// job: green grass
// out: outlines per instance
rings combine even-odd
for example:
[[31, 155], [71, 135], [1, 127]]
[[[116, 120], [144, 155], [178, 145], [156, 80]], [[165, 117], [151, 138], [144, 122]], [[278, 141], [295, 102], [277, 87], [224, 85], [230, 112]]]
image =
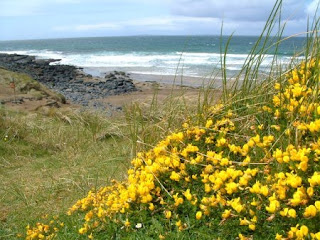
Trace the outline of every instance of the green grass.
[[[79, 239], [78, 230], [73, 228], [74, 225], [79, 225], [80, 219], [72, 220], [65, 216], [66, 211], [79, 199], [84, 197], [89, 190], [110, 184], [111, 179], [122, 180], [126, 178], [131, 159], [135, 156], [136, 152], [150, 149], [160, 139], [164, 137], [180, 126], [182, 122], [186, 120], [186, 112], [191, 112], [197, 109], [196, 104], [187, 104], [182, 93], [175, 97], [171, 96], [159, 103], [155, 92], [153, 101], [148, 104], [136, 104], [128, 105], [125, 109], [125, 113], [119, 116], [107, 117], [102, 112], [74, 109], [41, 108], [35, 112], [27, 112], [11, 110], [0, 105], [0, 239], [16, 239], [18, 234], [25, 234], [25, 226], [34, 224], [46, 215], [53, 216], [58, 216], [65, 222], [67, 226], [61, 239]], [[27, 76], [3, 70], [5, 79], [9, 79], [11, 73], [19, 85], [20, 81], [34, 81]], [[212, 95], [210, 102], [215, 99], [216, 92], [207, 91], [206, 96]]]
[[[112, 178], [120, 179], [124, 178], [130, 157], [131, 145], [128, 139], [117, 129], [120, 124], [112, 122], [101, 114], [72, 111], [62, 113], [53, 109], [51, 115], [44, 115], [40, 113], [31, 113], [17, 112], [1, 107], [0, 112], [0, 197], [0, 236], [10, 236], [14, 237], [16, 233], [24, 231], [25, 226], [47, 213], [54, 215], [64, 213], [77, 199], [82, 197], [91, 189], [106, 183]], [[69, 119], [70, 123], [65, 121], [65, 117]]]
[[11, 89], [10, 84], [14, 83], [15, 87], [15, 92], [17, 95], [21, 94], [25, 94], [29, 97], [37, 99], [41, 99], [44, 97], [50, 97], [55, 100], [59, 102], [63, 103], [67, 102], [64, 96], [58, 93], [52, 91], [44, 86], [44, 85], [33, 79], [28, 75], [26, 74], [9, 71], [5, 69], [1, 68], [0, 69], [0, 87], [7, 91], [8, 94], [8, 92], [12, 93], [12, 97], [14, 97], [13, 94], [13, 89]]

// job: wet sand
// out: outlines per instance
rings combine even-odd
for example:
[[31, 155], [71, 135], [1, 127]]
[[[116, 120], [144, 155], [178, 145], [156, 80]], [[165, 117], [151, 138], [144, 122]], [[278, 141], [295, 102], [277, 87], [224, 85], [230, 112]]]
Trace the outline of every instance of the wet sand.
[[[137, 87], [138, 91], [120, 95], [109, 96], [101, 100], [104, 105], [109, 104], [113, 106], [124, 107], [131, 104], [135, 102], [145, 104], [149, 104], [156, 98], [158, 102], [165, 102], [169, 97], [178, 98], [182, 98], [189, 104], [196, 104], [199, 98], [199, 94], [202, 90], [201, 84], [197, 84], [203, 79], [195, 77], [183, 77], [182, 85], [178, 80], [178, 78], [173, 82], [174, 76], [164, 76], [144, 74], [130, 74], [131, 77], [134, 81], [135, 86]], [[221, 86], [217, 85], [210, 87], [211, 94], [215, 97], [214, 98], [218, 99], [221, 94]], [[183, 81], [187, 81], [188, 85]]]
[[[209, 86], [213, 88], [221, 89], [222, 86], [221, 75], [217, 72], [211, 75], [205, 76], [198, 76], [170, 75], [150, 74], [134, 73], [136, 72], [125, 71], [125, 69], [121, 69], [117, 71], [124, 71], [129, 74], [131, 78], [137, 81], [142, 82], [156, 82], [160, 84], [178, 85], [181, 86], [196, 87]], [[102, 78], [106, 75], [115, 70], [115, 69], [106, 68], [98, 67], [91, 67], [89, 68], [83, 68], [83, 71], [86, 73], [96, 77]]]
[[[210, 88], [213, 94], [218, 98], [221, 94], [222, 84], [221, 77], [216, 75], [202, 77], [174, 75], [143, 74], [139, 73], [133, 73], [128, 71], [126, 72], [133, 81], [134, 85], [137, 87], [138, 91], [119, 95], [108, 96], [99, 100], [104, 106], [112, 106], [116, 108], [120, 107], [121, 108], [136, 102], [146, 104], [150, 104], [156, 96], [157, 101], [162, 102], [171, 97], [179, 98], [183, 96], [184, 100], [188, 101], [190, 104], [198, 102], [199, 93], [203, 87], [206, 88]], [[101, 68], [97, 67], [83, 68], [84, 73], [89, 74], [98, 79], [102, 79], [111, 72], [115, 72], [115, 69]], [[126, 69], [116, 69], [118, 72]]]

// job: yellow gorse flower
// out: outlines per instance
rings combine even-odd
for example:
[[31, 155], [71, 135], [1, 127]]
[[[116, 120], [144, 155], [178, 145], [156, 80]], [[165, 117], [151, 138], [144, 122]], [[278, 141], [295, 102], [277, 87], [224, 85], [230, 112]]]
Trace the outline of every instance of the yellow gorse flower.
[[[320, 106], [317, 85], [320, 81], [317, 73], [319, 66], [316, 60], [311, 59], [307, 62], [303, 62], [286, 74], [285, 81], [279, 80], [274, 87], [274, 95], [267, 101], [262, 103], [252, 119], [249, 115], [244, 117], [250, 124], [244, 124], [243, 119], [237, 117], [241, 112], [231, 104], [221, 104], [209, 107], [202, 126], [193, 126], [189, 123], [184, 123], [181, 131], [169, 135], [150, 150], [140, 153], [132, 160], [127, 179], [121, 182], [114, 181], [112, 185], [103, 187], [96, 191], [90, 191], [85, 198], [79, 200], [67, 211], [71, 215], [75, 212], [84, 212], [84, 223], [78, 230], [80, 234], [94, 234], [95, 229], [102, 229], [109, 220], [124, 225], [128, 231], [132, 227], [130, 222], [141, 211], [146, 211], [167, 223], [172, 221], [180, 232], [188, 227], [185, 217], [194, 224], [202, 224], [212, 218], [221, 218], [222, 222], [235, 220], [244, 231], [253, 233], [263, 231], [261, 221], [289, 221], [293, 223], [292, 227], [283, 232], [276, 235], [275, 239], [303, 239], [307, 238], [320, 239], [320, 232], [312, 232], [313, 227], [308, 228], [310, 221], [315, 218], [320, 210], [320, 194], [318, 190], [320, 183], [320, 174], [318, 165], [320, 154]], [[40, 224], [27, 230], [27, 240], [57, 235], [53, 226]], [[249, 239], [240, 233], [239, 239]], [[303, 218], [304, 225], [299, 225], [299, 220]], [[251, 106], [243, 105], [239, 109], [249, 108]], [[260, 218], [258, 212], [262, 213]]]

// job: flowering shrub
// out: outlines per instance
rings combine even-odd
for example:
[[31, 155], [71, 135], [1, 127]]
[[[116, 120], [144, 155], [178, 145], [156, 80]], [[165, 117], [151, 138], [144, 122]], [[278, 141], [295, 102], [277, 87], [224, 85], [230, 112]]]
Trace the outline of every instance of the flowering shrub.
[[[193, 126], [189, 123], [184, 123], [181, 131], [168, 136], [149, 151], [139, 153], [132, 161], [132, 166], [128, 171], [127, 180], [120, 182], [114, 181], [112, 185], [103, 187], [97, 191], [90, 191], [86, 197], [78, 201], [68, 210], [68, 215], [83, 214], [83, 224], [78, 230], [79, 234], [94, 238], [95, 234], [103, 232], [111, 222], [124, 231], [132, 231], [152, 224], [150, 219], [154, 218], [163, 223], [168, 231], [191, 231], [201, 226], [222, 228], [230, 222], [238, 226], [233, 230], [239, 239], [248, 239], [254, 236], [258, 237], [267, 230], [276, 239], [320, 239], [320, 231], [317, 222], [320, 218], [320, 168], [318, 163], [320, 152], [320, 128], [319, 77], [318, 70], [320, 65], [317, 60], [312, 59], [300, 64], [285, 75], [285, 79], [275, 83], [273, 96], [261, 108], [257, 102], [253, 103], [249, 114], [250, 104], [243, 102], [216, 105], [208, 109], [208, 118], [204, 126]], [[37, 227], [27, 229], [27, 239], [51, 238], [53, 232], [39, 223]], [[158, 238], [163, 239], [164, 235], [160, 234]], [[147, 220], [140, 223], [142, 217]]]

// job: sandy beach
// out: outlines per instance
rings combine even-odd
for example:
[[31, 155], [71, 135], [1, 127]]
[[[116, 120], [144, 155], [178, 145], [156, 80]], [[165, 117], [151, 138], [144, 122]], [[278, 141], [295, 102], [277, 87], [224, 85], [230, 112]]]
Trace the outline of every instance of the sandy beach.
[[[143, 81], [134, 81], [135, 86], [138, 88], [138, 91], [130, 93], [119, 95], [109, 96], [100, 100], [105, 104], [103, 105], [110, 104], [113, 106], [123, 107], [130, 104], [136, 102], [144, 104], [150, 104], [154, 98], [163, 103], [169, 97], [179, 98], [183, 97], [187, 101], [191, 103], [196, 103], [198, 99], [199, 92], [201, 91], [199, 87], [195, 87], [174, 85], [167, 83], [163, 83]], [[211, 91], [215, 92], [219, 96], [221, 91], [217, 89]], [[157, 76], [151, 76], [155, 78]]]
[[138, 73], [129, 71], [125, 68], [119, 68], [113, 69], [115, 68], [99, 67], [87, 67], [83, 68], [84, 73], [97, 77], [103, 78], [107, 74], [114, 71], [114, 70], [127, 72], [131, 78], [139, 82], [156, 82], [160, 84], [164, 84], [184, 86], [193, 87], [198, 87], [207, 86], [209, 83], [211, 87], [216, 88], [221, 88], [222, 83], [221, 82], [221, 73], [216, 70], [209, 74], [201, 76], [191, 76], [179, 73], [175, 75], [150, 73]]
[[[161, 102], [165, 101], [169, 97], [177, 98], [182, 97], [191, 103], [197, 103], [199, 93], [203, 87], [212, 89], [213, 92], [219, 96], [221, 91], [222, 85], [221, 78], [212, 76], [206, 77], [183, 76], [148, 74], [128, 73], [138, 91], [117, 95], [108, 96], [99, 100], [104, 106], [109, 106], [111, 105], [117, 109], [122, 108], [135, 102], [146, 104], [150, 104], [152, 100], [156, 97], [157, 100]], [[94, 76], [95, 81], [99, 81], [106, 75], [114, 71], [105, 71], [101, 75], [93, 73], [96, 69], [92, 68], [89, 70], [84, 68], [83, 71], [87, 74], [94, 74]]]

